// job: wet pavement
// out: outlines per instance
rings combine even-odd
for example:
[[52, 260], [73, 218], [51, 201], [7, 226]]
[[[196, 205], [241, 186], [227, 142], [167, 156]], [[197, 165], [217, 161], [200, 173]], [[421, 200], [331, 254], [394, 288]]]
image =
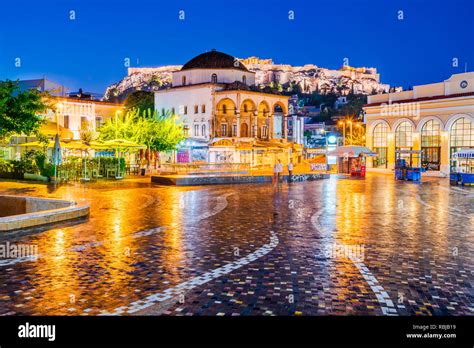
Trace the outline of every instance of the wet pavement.
[[0, 259], [0, 315], [98, 315], [103, 314], [202, 315], [474, 315], [474, 188], [450, 187], [446, 180], [431, 180], [420, 185], [394, 181], [391, 176], [370, 175], [365, 179], [340, 178], [333, 176], [329, 180], [284, 184], [277, 190], [268, 184], [196, 187], [174, 187], [154, 185], [142, 180], [53, 186], [0, 181], [0, 194], [29, 195], [68, 199], [91, 203], [91, 214], [88, 220], [22, 232], [1, 234], [0, 244], [37, 245], [39, 255], [35, 261], [27, 258]]

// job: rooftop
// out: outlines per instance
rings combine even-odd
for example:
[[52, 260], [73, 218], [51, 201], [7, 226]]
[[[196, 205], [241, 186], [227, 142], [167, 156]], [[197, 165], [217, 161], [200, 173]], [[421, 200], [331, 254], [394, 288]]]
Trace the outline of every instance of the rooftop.
[[195, 57], [182, 66], [181, 70], [200, 69], [233, 69], [240, 70], [248, 72], [248, 69], [236, 58], [232, 56], [225, 53], [214, 50], [206, 52]]

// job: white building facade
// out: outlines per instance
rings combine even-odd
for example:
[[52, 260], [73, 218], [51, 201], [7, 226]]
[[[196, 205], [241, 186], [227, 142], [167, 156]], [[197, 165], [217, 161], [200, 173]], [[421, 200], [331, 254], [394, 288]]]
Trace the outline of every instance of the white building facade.
[[461, 149], [474, 148], [474, 72], [455, 74], [443, 82], [416, 86], [412, 90], [395, 93], [381, 94], [368, 97], [368, 103], [364, 108], [367, 127], [366, 136], [366, 145], [378, 154], [378, 158], [368, 159], [367, 170], [389, 172], [393, 171], [395, 164], [395, 151], [399, 149], [414, 150], [423, 150], [422, 157], [422, 165], [426, 170], [424, 175], [445, 176], [449, 174], [451, 165], [456, 165], [453, 154]]
[[[262, 148], [272, 147], [278, 143], [274, 152], [286, 152], [282, 149], [293, 147], [293, 143], [287, 143], [288, 101], [289, 97], [277, 94], [265, 93], [255, 87], [255, 73], [251, 72], [237, 59], [227, 54], [215, 51], [210, 51], [195, 57], [183, 66], [181, 70], [174, 72], [172, 78], [173, 84], [171, 88], [155, 92], [155, 107], [158, 113], [165, 115], [169, 112], [177, 117], [184, 127], [188, 146], [192, 146], [193, 140], [199, 149], [198, 155], [190, 150], [188, 157], [180, 158], [184, 162], [208, 162], [215, 163], [228, 162], [257, 164], [265, 159], [256, 160], [258, 156], [249, 154], [259, 145], [258, 153], [262, 154]], [[207, 145], [207, 153], [204, 157], [202, 149]], [[281, 160], [289, 161], [288, 156]]]

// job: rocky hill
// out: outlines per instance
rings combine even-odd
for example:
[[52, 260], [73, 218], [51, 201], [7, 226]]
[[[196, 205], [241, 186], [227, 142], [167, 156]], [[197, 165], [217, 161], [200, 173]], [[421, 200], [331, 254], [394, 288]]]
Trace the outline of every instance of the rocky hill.
[[[380, 76], [375, 68], [369, 68], [361, 67], [357, 68], [345, 66], [338, 70], [327, 69], [311, 64], [300, 66], [295, 66], [279, 64], [274, 64], [271, 59], [260, 59], [255, 56], [240, 60], [248, 69], [256, 73], [256, 85], [270, 85], [283, 91], [295, 92], [299, 91], [309, 93], [316, 91], [323, 94], [331, 92], [344, 95], [350, 92], [365, 94], [379, 93], [389, 90], [389, 85], [380, 83]], [[152, 68], [128, 68], [128, 74], [122, 80], [108, 87], [104, 95], [104, 100], [117, 101], [122, 102], [129, 93], [139, 90], [153, 91], [170, 87], [172, 79], [172, 72], [179, 70], [182, 65], [174, 65]]]

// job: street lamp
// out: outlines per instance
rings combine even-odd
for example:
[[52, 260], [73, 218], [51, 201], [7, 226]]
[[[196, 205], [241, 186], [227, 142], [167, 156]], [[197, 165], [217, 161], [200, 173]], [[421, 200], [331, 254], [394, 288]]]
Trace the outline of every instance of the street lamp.
[[350, 144], [352, 147], [352, 121], [348, 120], [347, 123], [349, 124], [350, 128]]
[[345, 136], [346, 126], [346, 121], [339, 121], [338, 124], [342, 126], [343, 126], [343, 146], [345, 146], [345, 142], [346, 134]]
[[[345, 130], [346, 132], [346, 124], [348, 124], [350, 128], [350, 134], [349, 132], [350, 140], [350, 145], [354, 144], [353, 143], [353, 122], [350, 120], [343, 120], [338, 122], [339, 125], [343, 126], [343, 145], [345, 145], [346, 139]], [[360, 127], [360, 125], [356, 123], [356, 127]]]

